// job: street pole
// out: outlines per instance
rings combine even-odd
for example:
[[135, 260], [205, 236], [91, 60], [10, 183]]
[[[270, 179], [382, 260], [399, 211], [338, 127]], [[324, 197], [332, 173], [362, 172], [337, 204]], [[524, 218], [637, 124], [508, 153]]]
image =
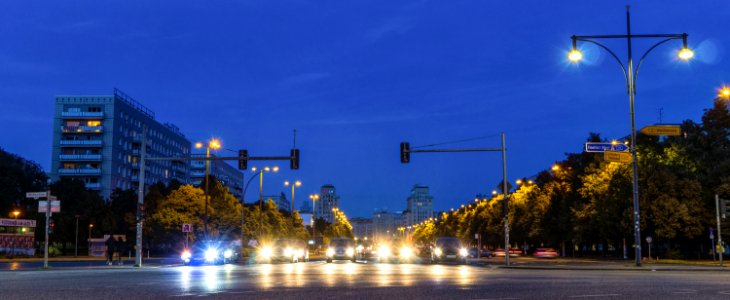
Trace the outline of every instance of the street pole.
[[[634, 233], [635, 265], [641, 267], [641, 249], [640, 212], [638, 178], [638, 164], [635, 119], [635, 105], [636, 79], [639, 69], [647, 55], [658, 46], [668, 41], [681, 39], [683, 42], [683, 49], [677, 53], [682, 60], [689, 60], [694, 54], [687, 46], [687, 34], [642, 34], [632, 35], [631, 30], [629, 6], [626, 6], [626, 17], [627, 35], [606, 35], [572, 36], [573, 45], [573, 49], [569, 55], [569, 59], [574, 62], [578, 62], [582, 59], [582, 55], [576, 45], [578, 41], [588, 42], [600, 47], [605, 50], [619, 63], [626, 80], [626, 86], [629, 94], [631, 133], [631, 141], [630, 150], [632, 158], [632, 186]], [[626, 38], [627, 42], [628, 61], [626, 67], [617, 55], [606, 46], [596, 41], [598, 39], [615, 39], [618, 38]], [[632, 46], [632, 38], [662, 38], [662, 40], [652, 46], [643, 54], [634, 69]]]
[[140, 171], [139, 175], [137, 207], [136, 218], [137, 223], [136, 226], [136, 237], [135, 266], [142, 267], [142, 236], [143, 224], [141, 208], [144, 203], [145, 177], [146, 136], [147, 126], [143, 125], [140, 156]]
[[723, 255], [724, 251], [722, 241], [721, 230], [720, 213], [719, 198], [719, 197], [716, 193], [715, 197], [716, 203], [716, 210], [717, 232], [719, 249], [722, 251], [718, 251], [719, 261], [721, 268], [723, 265]]
[[75, 257], [79, 256], [78, 255], [78, 227], [79, 215], [75, 215], [76, 219], [75, 230]]
[[263, 173], [265, 169], [262, 169], [261, 172], [259, 179], [260, 179], [259, 202], [259, 234], [259, 238], [260, 240], [262, 235], [263, 229], [263, 204], [262, 206], [263, 200]]
[[204, 235], [207, 240], [208, 238], [208, 212], [209, 182], [209, 177], [210, 159], [209, 161], [210, 153], [210, 145], [206, 146], [206, 159], [205, 182], [205, 201], [204, 224]]
[[505, 249], [505, 266], [509, 267], [510, 263], [509, 251], [510, 249], [509, 234], [509, 228], [508, 205], [508, 196], [509, 194], [507, 178], [506, 155], [506, 149], [505, 136], [503, 131], [501, 134], [502, 148], [503, 178], [503, 189], [504, 197], [503, 201], [504, 221], [504, 227]]
[[44, 269], [48, 269], [48, 251], [49, 245], [48, 247], [49, 241], [49, 225], [51, 209], [51, 192], [52, 191], [48, 190], [46, 198], [47, 199], [46, 203], [45, 224], [45, 232], [44, 255]]

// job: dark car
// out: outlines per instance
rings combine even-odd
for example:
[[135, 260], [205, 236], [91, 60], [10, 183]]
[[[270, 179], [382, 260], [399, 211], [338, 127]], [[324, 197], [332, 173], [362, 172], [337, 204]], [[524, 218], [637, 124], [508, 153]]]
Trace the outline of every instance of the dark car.
[[183, 250], [180, 256], [183, 263], [187, 265], [210, 264], [224, 264], [232, 262], [237, 255], [234, 247], [230, 247], [225, 243], [217, 241], [202, 241], [191, 245], [193, 246]]
[[304, 241], [291, 239], [278, 239], [270, 246], [263, 246], [259, 249], [258, 256], [260, 262], [268, 262], [285, 261], [295, 263], [302, 261], [309, 261], [309, 251], [307, 245]]
[[348, 238], [332, 238], [328, 247], [326, 251], [326, 262], [330, 263], [335, 260], [350, 260], [354, 263], [356, 259], [355, 252], [355, 245], [352, 239]]
[[383, 263], [389, 262], [398, 263], [404, 263], [413, 262], [417, 257], [417, 249], [410, 244], [401, 240], [393, 240], [386, 242], [382, 243], [378, 246], [377, 253], [377, 261]]
[[431, 258], [431, 262], [433, 263], [450, 261], [453, 262], [466, 263], [466, 259], [469, 253], [467, 249], [463, 246], [462, 241], [455, 237], [440, 237], [436, 239], [433, 248]]

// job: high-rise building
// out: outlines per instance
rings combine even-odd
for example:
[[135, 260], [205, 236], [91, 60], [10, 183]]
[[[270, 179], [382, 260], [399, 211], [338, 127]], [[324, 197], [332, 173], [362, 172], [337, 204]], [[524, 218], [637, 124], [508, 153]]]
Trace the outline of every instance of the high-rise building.
[[[54, 180], [64, 177], [75, 178], [85, 182], [87, 188], [99, 191], [101, 196], [108, 199], [114, 189], [118, 188], [125, 189], [136, 188], [139, 183], [141, 146], [144, 128], [146, 128], [146, 157], [170, 157], [190, 155], [191, 144], [175, 125], [167, 123], [161, 123], [156, 120], [153, 112], [115, 88], [112, 95], [91, 95], [55, 96], [52, 160], [50, 176]], [[183, 183], [188, 183], [189, 165], [188, 161], [146, 160], [145, 184], [164, 182], [175, 179]]]
[[353, 218], [349, 220], [352, 227], [354, 237], [358, 239], [373, 239], [373, 220], [369, 218]]
[[[209, 167], [209, 174], [215, 177], [223, 186], [227, 187], [230, 193], [240, 200], [242, 199], [243, 187], [243, 173], [223, 160], [210, 160]], [[190, 160], [190, 183], [196, 186], [200, 185], [205, 177], [206, 167], [206, 161], [202, 160]], [[205, 154], [193, 154], [192, 157], [205, 157]], [[211, 154], [211, 157], [216, 156]]]
[[332, 210], [335, 208], [339, 208], [339, 204], [340, 196], [337, 195], [335, 187], [331, 184], [324, 184], [320, 189], [319, 200], [315, 204], [315, 218], [319, 219], [323, 219], [330, 223], [334, 223], [334, 215]]
[[413, 187], [410, 194], [407, 199], [407, 207], [406, 226], [411, 226], [419, 223], [434, 216], [433, 209], [433, 198], [429, 193], [429, 186], [421, 185], [416, 184]]

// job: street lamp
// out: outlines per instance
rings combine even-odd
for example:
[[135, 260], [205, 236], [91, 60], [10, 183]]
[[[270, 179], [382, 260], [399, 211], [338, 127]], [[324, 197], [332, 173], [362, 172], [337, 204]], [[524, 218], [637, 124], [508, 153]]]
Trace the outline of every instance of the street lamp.
[[204, 224], [204, 234], [207, 240], [208, 236], [208, 213], [209, 191], [209, 187], [210, 157], [210, 149], [216, 150], [221, 148], [220, 141], [214, 138], [209, 141], [207, 145], [204, 146], [202, 142], [196, 142], [195, 146], [196, 150], [205, 147], [206, 151], [206, 156], [205, 179], [205, 201]]
[[320, 197], [319, 194], [310, 194], [309, 197], [312, 201], [312, 218], [311, 222], [312, 232], [312, 239], [316, 241], [315, 237], [316, 233], [315, 228], [316, 223], [315, 212], [315, 201], [318, 201]]
[[[259, 207], [260, 211], [259, 213], [260, 217], [259, 224], [259, 235], [263, 234], [262, 233], [263, 227], [263, 205], [262, 207], [263, 199], [263, 173], [266, 172], [278, 172], [279, 168], [278, 166], [268, 167], [270, 166], [265, 166], [264, 168], [260, 169], [259, 174], [260, 183], [259, 188]], [[254, 167], [253, 166], [251, 170], [255, 172], [258, 168]]]
[[718, 91], [718, 97], [724, 98], [726, 99], [730, 99], [730, 86], [722, 86]]
[[[572, 36], [572, 50], [568, 53], [568, 58], [571, 62], [576, 63], [580, 62], [583, 57], [577, 47], [577, 42], [579, 41], [591, 43], [607, 51], [619, 64], [625, 77], [629, 98], [630, 106], [631, 140], [630, 147], [632, 159], [633, 202], [635, 249], [635, 262], [636, 266], [641, 266], [641, 247], [642, 243], [640, 233], [640, 225], [638, 179], [638, 163], [636, 149], [636, 140], [635, 117], [634, 103], [636, 91], [636, 80], [639, 69], [647, 55], [656, 47], [666, 42], [673, 40], [682, 40], [683, 46], [677, 53], [678, 58], [685, 61], [689, 60], [694, 56], [694, 52], [687, 46], [687, 34], [631, 34], [629, 6], [626, 6], [627, 35], [610, 35]], [[613, 51], [606, 46], [596, 41], [599, 39], [616, 39], [619, 38], [626, 39], [627, 43], [628, 61], [626, 67], [624, 64]], [[636, 38], [660, 38], [661, 40], [649, 48], [641, 57], [635, 69], [633, 59], [632, 40]]]
[[287, 181], [284, 182], [284, 186], [291, 186], [291, 194], [292, 198], [291, 203], [291, 208], [292, 218], [295, 208], [295, 187], [301, 187], [302, 184], [301, 181], [297, 180], [293, 182]]
[[12, 212], [13, 215], [16, 220], [17, 220], [18, 217], [20, 213], [20, 211], [16, 210]]
[[[91, 237], [92, 229], [94, 226], [93, 224], [89, 224], [88, 227], [88, 232], [87, 245], [90, 245], [90, 241]], [[87, 247], [88, 249], [88, 246]]]

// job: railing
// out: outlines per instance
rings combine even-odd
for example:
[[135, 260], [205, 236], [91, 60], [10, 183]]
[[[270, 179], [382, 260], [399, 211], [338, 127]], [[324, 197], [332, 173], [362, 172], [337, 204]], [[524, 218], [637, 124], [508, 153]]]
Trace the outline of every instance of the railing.
[[61, 116], [64, 117], [86, 118], [103, 118], [105, 113], [101, 112], [61, 112]]
[[61, 126], [62, 133], [63, 132], [94, 132], [98, 133], [103, 132], [103, 126]]
[[99, 174], [101, 173], [101, 169], [87, 168], [80, 168], [76, 169], [59, 169], [58, 172], [60, 174]]
[[61, 160], [74, 161], [85, 161], [83, 160], [98, 161], [102, 158], [101, 154], [60, 154], [59, 157]]
[[74, 145], [93, 146], [101, 146], [103, 141], [101, 140], [60, 140], [60, 145]]

